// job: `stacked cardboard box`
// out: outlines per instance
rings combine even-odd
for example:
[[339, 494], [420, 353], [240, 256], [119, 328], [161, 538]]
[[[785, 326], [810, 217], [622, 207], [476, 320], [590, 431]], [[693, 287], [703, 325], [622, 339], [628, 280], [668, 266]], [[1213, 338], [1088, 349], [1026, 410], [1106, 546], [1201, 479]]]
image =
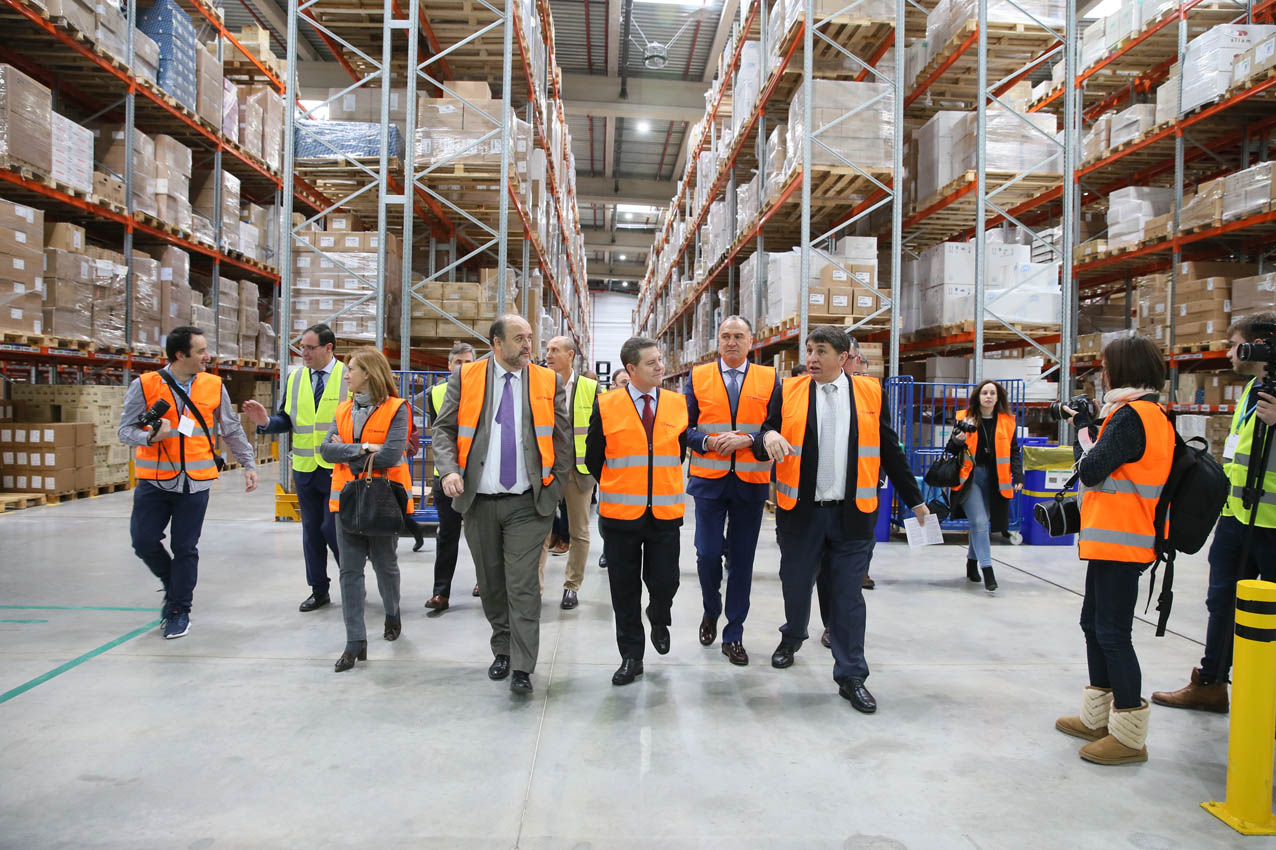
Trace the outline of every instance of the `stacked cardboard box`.
[[173, 0], [157, 0], [153, 5], [140, 11], [137, 27], [158, 44], [160, 56], [158, 65], [157, 84], [193, 113], [198, 110], [198, 69], [196, 55], [197, 42], [196, 31], [189, 15]]
[[192, 157], [190, 149], [168, 135], [158, 135], [154, 137], [155, 157], [155, 190], [157, 214], [161, 221], [188, 233], [192, 231], [192, 211], [190, 199], [190, 187], [192, 171]]
[[13, 395], [25, 418], [54, 422], [89, 423], [93, 428], [93, 465], [95, 469], [93, 486], [127, 481], [130, 450], [118, 442], [117, 429], [121, 418], [126, 386], [64, 385], [36, 385], [23, 383], [13, 385]]
[[153, 84], [157, 82], [159, 69], [160, 51], [158, 43], [136, 27], [134, 33], [134, 59], [132, 70], [137, 77]]
[[260, 331], [259, 288], [257, 284], [246, 280], [239, 283], [239, 300], [238, 323], [240, 356], [244, 359], [257, 359], [257, 339]]
[[40, 492], [59, 494], [92, 488], [95, 484], [94, 458], [95, 428], [91, 422], [17, 422], [0, 425], [0, 489], [12, 492]]
[[121, 5], [113, 0], [103, 0], [96, 5], [96, 40], [98, 49], [122, 62], [127, 62], [127, 17]]
[[[49, 226], [53, 233], [48, 239], [49, 246], [44, 253], [43, 280], [43, 322], [46, 334], [62, 338], [84, 340], [92, 340], [93, 279], [91, 258], [83, 252], [83, 232], [72, 224], [58, 223]], [[78, 244], [76, 252], [59, 246]]]
[[[891, 84], [883, 83], [815, 80], [813, 84], [806, 82], [795, 91], [788, 117], [788, 138], [801, 138], [809, 133], [820, 132], [821, 144], [812, 147], [813, 165], [844, 166], [848, 160], [863, 168], [891, 168], [893, 140], [895, 136]], [[809, 95], [813, 98], [812, 128], [806, 128], [804, 122], [805, 98]], [[838, 120], [853, 110], [854, 119]]]
[[235, 223], [239, 221], [241, 201], [239, 177], [224, 170], [219, 175], [211, 170], [191, 176], [190, 200], [192, 209], [192, 226], [195, 236], [212, 245], [214, 226], [218, 212], [215, 195], [218, 180], [221, 180], [221, 200], [220, 213], [222, 225], [221, 234], [224, 249], [239, 250], [239, 228]]
[[56, 181], [86, 193], [93, 192], [94, 139], [92, 131], [53, 111], [50, 116], [51, 126], [51, 167], [50, 176]]
[[260, 95], [261, 89], [244, 87], [237, 90], [237, 123], [236, 130], [238, 143], [249, 153], [260, 158], [264, 158], [262, 143], [264, 119], [263, 99]]
[[378, 237], [376, 233], [345, 231], [311, 231], [302, 235], [308, 241], [306, 246], [298, 245], [295, 251], [292, 271], [294, 288], [292, 333], [298, 334], [316, 323], [326, 322], [340, 339], [371, 341], [376, 339], [376, 288], [383, 281], [386, 288], [390, 327], [397, 327], [398, 303], [402, 280], [401, 252], [397, 237], [389, 234], [386, 249], [386, 267], [383, 274], [378, 274]]
[[1222, 220], [1226, 222], [1233, 221], [1268, 211], [1272, 201], [1276, 196], [1276, 181], [1273, 181], [1273, 162], [1264, 162], [1252, 167], [1227, 175], [1224, 179], [1222, 210]]
[[[133, 133], [133, 209], [158, 217], [158, 210], [156, 195], [156, 146], [152, 137], [134, 128]], [[123, 179], [127, 163], [127, 140], [124, 127], [118, 124], [102, 125], [95, 129], [95, 157], [98, 162], [118, 178]]]
[[193, 294], [190, 283], [189, 255], [183, 250], [172, 246], [166, 246], [158, 257], [159, 269], [161, 305], [160, 313], [161, 333], [165, 336], [176, 327], [194, 324], [200, 326], [192, 321]]
[[52, 151], [50, 141], [52, 102], [50, 90], [10, 65], [0, 63], [0, 156], [10, 164], [30, 167], [44, 175], [49, 175], [52, 169]]
[[71, 25], [71, 29], [78, 31], [91, 39], [95, 38], [96, 29], [95, 4], [83, 2], [83, 0], [44, 0], [43, 4], [50, 17], [62, 18]]
[[197, 114], [213, 127], [221, 128], [224, 96], [223, 73], [221, 63], [217, 57], [216, 47], [198, 43], [196, 51], [197, 87]]
[[1110, 249], [1129, 248], [1137, 246], [1145, 237], [1145, 225], [1153, 219], [1170, 213], [1174, 200], [1174, 190], [1170, 188], [1131, 186], [1111, 192], [1109, 203], [1107, 241]]
[[1232, 281], [1232, 317], [1234, 321], [1256, 313], [1276, 310], [1276, 274], [1268, 273], [1260, 275], [1238, 278]]
[[43, 334], [42, 298], [41, 293], [43, 266], [42, 260], [44, 219], [42, 211], [5, 201], [0, 201], [0, 329], [18, 333]]

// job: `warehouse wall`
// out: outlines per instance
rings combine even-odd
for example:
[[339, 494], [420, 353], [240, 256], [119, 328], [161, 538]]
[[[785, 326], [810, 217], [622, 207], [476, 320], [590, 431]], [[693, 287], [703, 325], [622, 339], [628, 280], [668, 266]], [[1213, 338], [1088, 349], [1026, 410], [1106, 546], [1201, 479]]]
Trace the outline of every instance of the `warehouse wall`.
[[633, 318], [632, 313], [636, 306], [637, 298], [626, 294], [606, 292], [593, 293], [593, 325], [592, 329], [593, 353], [591, 367], [599, 360], [610, 361], [613, 371], [621, 366], [619, 354], [621, 346], [633, 333]]

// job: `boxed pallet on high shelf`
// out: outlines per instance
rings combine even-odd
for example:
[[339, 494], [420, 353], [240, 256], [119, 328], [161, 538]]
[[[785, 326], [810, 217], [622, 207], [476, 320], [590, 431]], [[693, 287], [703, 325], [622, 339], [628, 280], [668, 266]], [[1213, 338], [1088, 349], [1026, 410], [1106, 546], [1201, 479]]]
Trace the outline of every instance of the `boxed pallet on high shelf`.
[[126, 388], [122, 386], [66, 385], [44, 385], [13, 382], [10, 386], [18, 417], [23, 420], [59, 423], [83, 423], [92, 426], [92, 459], [90, 463], [94, 471], [91, 486], [99, 488], [128, 482], [128, 467], [131, 455], [129, 448], [120, 444], [117, 435]]

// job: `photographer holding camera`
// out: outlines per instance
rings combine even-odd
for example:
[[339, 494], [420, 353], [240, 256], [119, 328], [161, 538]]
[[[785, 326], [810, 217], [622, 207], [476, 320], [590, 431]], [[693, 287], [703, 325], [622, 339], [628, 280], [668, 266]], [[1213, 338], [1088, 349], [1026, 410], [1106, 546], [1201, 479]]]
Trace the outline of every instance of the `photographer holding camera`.
[[1154, 515], [1160, 494], [1169, 477], [1175, 448], [1175, 429], [1159, 403], [1159, 390], [1167, 376], [1162, 352], [1150, 339], [1134, 336], [1114, 340], [1103, 351], [1104, 404], [1095, 423], [1092, 409], [1075, 410], [1063, 405], [1060, 412], [1077, 427], [1078, 472], [1083, 486], [1079, 554], [1088, 563], [1080, 624], [1085, 636], [1090, 684], [1086, 687], [1080, 716], [1058, 718], [1057, 730], [1090, 741], [1078, 753], [1085, 760], [1109, 766], [1147, 761], [1146, 740], [1149, 706], [1141, 697], [1141, 671], [1131, 638], [1140, 575], [1155, 559]]
[[1224, 468], [1231, 485], [1228, 501], [1216, 526], [1208, 557], [1210, 570], [1206, 604], [1209, 613], [1204, 654], [1198, 668], [1193, 668], [1188, 685], [1174, 692], [1155, 692], [1151, 699], [1159, 705], [1222, 713], [1230, 711], [1227, 684], [1231, 663], [1236, 584], [1240, 579], [1257, 577], [1276, 582], [1276, 450], [1270, 450], [1261, 479], [1262, 493], [1253, 513], [1253, 530], [1244, 564], [1241, 559], [1251, 512], [1243, 503], [1242, 495], [1251, 459], [1260, 449], [1255, 440], [1258, 421], [1270, 428], [1276, 427], [1276, 394], [1270, 393], [1271, 372], [1263, 381], [1264, 361], [1272, 369], [1275, 313], [1268, 311], [1234, 323], [1229, 329], [1229, 356], [1234, 372], [1253, 377], [1235, 408], [1224, 454]]

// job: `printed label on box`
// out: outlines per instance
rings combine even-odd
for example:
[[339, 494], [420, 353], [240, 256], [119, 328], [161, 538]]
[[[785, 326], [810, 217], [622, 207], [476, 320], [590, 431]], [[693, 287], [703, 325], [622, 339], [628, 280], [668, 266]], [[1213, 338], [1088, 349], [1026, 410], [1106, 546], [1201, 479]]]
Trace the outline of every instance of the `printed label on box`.
[[324, 278], [319, 280], [319, 285], [321, 289], [335, 289], [335, 279], [328, 278]]
[[330, 248], [336, 246], [336, 237], [329, 235], [321, 235], [319, 238], [320, 247]]
[[1261, 62], [1271, 58], [1276, 52], [1276, 39], [1269, 39], [1256, 46], [1255, 51], [1255, 60]]

